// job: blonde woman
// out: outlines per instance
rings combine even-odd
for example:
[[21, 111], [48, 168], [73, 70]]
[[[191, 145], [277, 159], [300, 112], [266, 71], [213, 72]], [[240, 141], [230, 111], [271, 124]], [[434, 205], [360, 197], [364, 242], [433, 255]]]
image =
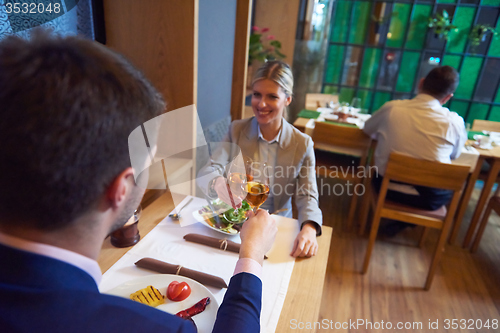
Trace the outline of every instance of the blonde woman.
[[[316, 237], [321, 234], [322, 214], [318, 206], [319, 200], [316, 179], [313, 143], [310, 137], [300, 132], [284, 119], [285, 108], [292, 102], [293, 77], [290, 67], [282, 61], [268, 61], [256, 73], [252, 82], [253, 93], [252, 98], [252, 107], [255, 117], [232, 122], [226, 140], [239, 146], [243, 155], [251, 158], [255, 161], [266, 162], [273, 171], [270, 177], [270, 193], [268, 199], [261, 207], [271, 212], [284, 208], [289, 208], [279, 215], [292, 217], [292, 196], [295, 200], [301, 231], [295, 239], [291, 255], [295, 257], [310, 257], [316, 255], [318, 248]], [[214, 180], [213, 188], [221, 199], [228, 197], [225, 180], [221, 177]]]

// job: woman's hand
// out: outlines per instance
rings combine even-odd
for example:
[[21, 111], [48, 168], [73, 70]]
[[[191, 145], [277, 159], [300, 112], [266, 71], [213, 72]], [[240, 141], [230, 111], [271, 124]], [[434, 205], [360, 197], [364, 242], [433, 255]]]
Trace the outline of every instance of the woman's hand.
[[314, 223], [310, 222], [303, 225], [302, 229], [297, 236], [294, 243], [293, 249], [290, 256], [297, 257], [311, 257], [317, 254], [318, 248], [318, 244], [316, 238], [316, 229]]

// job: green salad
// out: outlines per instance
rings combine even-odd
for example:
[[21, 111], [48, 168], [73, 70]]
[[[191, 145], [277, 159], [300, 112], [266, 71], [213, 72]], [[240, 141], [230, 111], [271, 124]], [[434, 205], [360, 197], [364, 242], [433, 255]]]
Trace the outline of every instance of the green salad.
[[199, 210], [199, 214], [204, 218], [205, 222], [212, 227], [230, 234], [237, 234], [241, 228], [242, 224], [247, 220], [246, 213], [251, 209], [249, 205], [246, 201], [243, 201], [241, 207], [236, 209], [230, 208], [232, 207], [218, 198], [211, 203], [213, 209], [208, 205], [204, 206]]
[[243, 201], [241, 207], [236, 209], [231, 208], [223, 213], [223, 216], [228, 222], [238, 224], [242, 224], [247, 218], [246, 213], [251, 209], [249, 205], [246, 201]]

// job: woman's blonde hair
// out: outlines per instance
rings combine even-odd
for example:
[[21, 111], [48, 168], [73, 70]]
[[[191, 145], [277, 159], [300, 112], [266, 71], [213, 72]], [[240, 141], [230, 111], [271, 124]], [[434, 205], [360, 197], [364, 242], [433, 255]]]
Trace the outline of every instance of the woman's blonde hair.
[[274, 82], [280, 86], [288, 97], [293, 95], [293, 75], [289, 65], [279, 60], [273, 61], [268, 61], [257, 70], [253, 78], [252, 82], [252, 86], [258, 81], [266, 79], [270, 80]]

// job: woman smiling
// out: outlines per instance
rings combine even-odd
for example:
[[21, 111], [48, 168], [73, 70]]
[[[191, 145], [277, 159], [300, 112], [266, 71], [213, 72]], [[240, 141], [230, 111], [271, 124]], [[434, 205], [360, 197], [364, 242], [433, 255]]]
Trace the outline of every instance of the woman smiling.
[[[243, 155], [249, 157], [256, 162], [265, 162], [271, 170], [269, 177], [270, 192], [268, 198], [261, 207], [271, 212], [282, 209], [287, 210], [279, 215], [292, 217], [292, 197], [295, 198], [301, 230], [295, 240], [291, 255], [295, 257], [311, 257], [317, 253], [318, 247], [316, 236], [321, 234], [322, 214], [319, 208], [318, 192], [316, 183], [315, 162], [313, 143], [310, 137], [300, 132], [284, 119], [285, 108], [292, 102], [293, 77], [290, 67], [282, 61], [271, 61], [264, 64], [256, 73], [252, 82], [252, 106], [254, 117], [232, 122], [225, 140], [238, 145]], [[224, 179], [218, 177], [213, 186], [220, 198], [227, 197], [226, 183]]]

